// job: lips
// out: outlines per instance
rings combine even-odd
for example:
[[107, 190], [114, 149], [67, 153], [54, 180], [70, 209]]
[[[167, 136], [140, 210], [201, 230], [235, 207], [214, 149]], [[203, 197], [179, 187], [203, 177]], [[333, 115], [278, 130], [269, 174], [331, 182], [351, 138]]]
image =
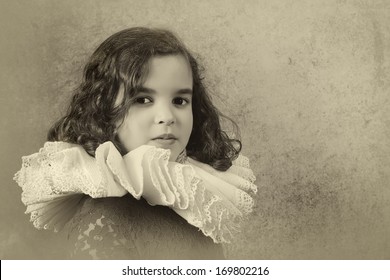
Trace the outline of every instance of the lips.
[[177, 138], [172, 134], [163, 134], [154, 138], [152, 138], [153, 142], [157, 144], [157, 146], [164, 148], [168, 148], [176, 142]]
[[157, 139], [164, 140], [177, 140], [177, 138], [172, 134], [163, 134], [161, 135], [160, 135], [154, 138], [151, 139], [154, 140], [159, 140]]

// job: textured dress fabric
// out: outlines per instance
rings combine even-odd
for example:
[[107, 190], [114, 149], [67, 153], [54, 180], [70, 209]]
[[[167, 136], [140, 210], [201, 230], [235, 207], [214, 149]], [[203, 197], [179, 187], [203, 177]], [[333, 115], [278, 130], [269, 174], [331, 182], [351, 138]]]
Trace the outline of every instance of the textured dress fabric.
[[130, 195], [119, 198], [101, 198], [95, 199], [85, 196], [83, 204], [69, 224], [69, 237], [67, 249], [70, 259], [224, 259], [222, 246], [213, 242], [211, 238], [206, 236], [197, 228], [191, 225], [171, 209], [163, 206], [151, 206], [143, 199], [137, 200]]
[[233, 162], [233, 166], [224, 172], [218, 171], [208, 165], [189, 158], [181, 159], [181, 162], [169, 162], [170, 150], [144, 145], [122, 156], [111, 142], [102, 143], [96, 150], [95, 157], [89, 156], [81, 146], [63, 142], [47, 142], [39, 152], [23, 158], [22, 169], [16, 173], [14, 178], [22, 189], [22, 201], [27, 207], [26, 212], [36, 228], [60, 230], [65, 226], [69, 226], [70, 258], [123, 259], [149, 259], [158, 258], [189, 259], [220, 259], [223, 255], [219, 243], [229, 243], [239, 230], [242, 220], [253, 210], [253, 200], [250, 194], [256, 193], [255, 176], [250, 168], [248, 159], [241, 155]]

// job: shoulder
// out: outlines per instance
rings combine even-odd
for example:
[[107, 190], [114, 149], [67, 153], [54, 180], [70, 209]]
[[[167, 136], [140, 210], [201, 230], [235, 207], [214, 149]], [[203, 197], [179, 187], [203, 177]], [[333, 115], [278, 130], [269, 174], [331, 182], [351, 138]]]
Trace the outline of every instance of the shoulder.
[[123, 199], [119, 198], [106, 198], [96, 199], [86, 196], [84, 202], [72, 219], [68, 225], [69, 257], [73, 259], [139, 259], [140, 255], [131, 237], [122, 231], [126, 223], [130, 226], [128, 221], [124, 222], [124, 209]]

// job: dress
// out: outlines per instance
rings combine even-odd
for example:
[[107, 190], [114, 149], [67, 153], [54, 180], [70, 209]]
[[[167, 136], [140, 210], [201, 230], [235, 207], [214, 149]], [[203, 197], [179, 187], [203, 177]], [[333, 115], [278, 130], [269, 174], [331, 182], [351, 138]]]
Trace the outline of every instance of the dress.
[[71, 259], [224, 259], [221, 245], [214, 243], [212, 239], [203, 235], [199, 229], [191, 225], [168, 207], [160, 206], [151, 206], [143, 199], [137, 200], [130, 195], [119, 198], [105, 198], [93, 199], [86, 196], [84, 204], [70, 223], [70, 237], [67, 250]]
[[226, 172], [217, 171], [210, 166], [186, 157], [181, 163], [168, 162], [170, 151], [150, 146], [141, 146], [122, 157], [111, 142], [102, 143], [96, 150], [95, 158], [88, 155], [81, 146], [62, 142], [47, 142], [39, 152], [23, 158], [22, 168], [15, 176], [15, 180], [22, 188], [22, 201], [27, 207], [26, 213], [30, 214], [34, 226], [38, 228], [60, 230], [65, 227], [69, 232], [69, 246], [70, 258], [79, 259], [223, 259], [223, 254], [220, 243], [229, 242], [240, 227], [240, 223], [245, 216], [252, 211], [253, 200], [248, 193], [256, 193], [255, 178], [245, 157], [240, 156]]

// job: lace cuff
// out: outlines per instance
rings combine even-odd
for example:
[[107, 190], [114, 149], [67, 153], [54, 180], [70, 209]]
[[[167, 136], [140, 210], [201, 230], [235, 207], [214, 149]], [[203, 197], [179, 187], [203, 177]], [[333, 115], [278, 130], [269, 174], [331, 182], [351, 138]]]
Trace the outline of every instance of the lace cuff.
[[38, 153], [23, 158], [22, 169], [16, 174], [14, 179], [23, 188], [22, 201], [27, 207], [26, 213], [31, 213], [31, 220], [37, 228], [49, 228], [60, 229], [72, 216], [84, 193], [94, 198], [105, 197], [124, 196], [127, 192], [137, 199], [144, 197], [150, 205], [159, 205], [168, 206], [184, 218], [191, 224], [199, 228], [206, 236], [210, 236], [216, 243], [229, 242], [233, 234], [239, 229], [240, 223], [244, 216], [253, 210], [253, 200], [248, 193], [256, 193], [257, 188], [254, 184], [255, 178], [250, 168], [247, 158], [241, 156], [236, 160], [231, 168], [225, 172], [220, 172], [207, 165], [189, 158], [183, 164], [175, 162], [169, 162], [170, 150], [161, 149], [151, 146], [141, 146], [122, 157], [115, 147], [111, 142], [104, 143], [97, 148], [95, 158], [88, 155], [83, 148], [77, 145], [60, 142], [47, 142]]

